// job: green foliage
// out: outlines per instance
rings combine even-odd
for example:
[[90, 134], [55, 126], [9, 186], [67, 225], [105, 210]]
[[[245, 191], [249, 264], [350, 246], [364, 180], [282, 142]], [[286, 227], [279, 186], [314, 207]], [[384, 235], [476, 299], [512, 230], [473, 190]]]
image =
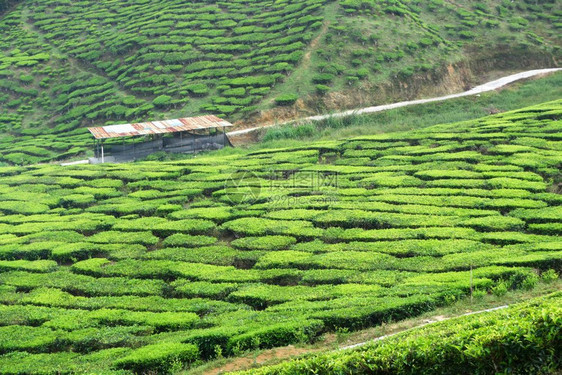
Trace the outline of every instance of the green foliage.
[[88, 241], [96, 243], [128, 243], [133, 244], [154, 245], [158, 242], [158, 238], [154, 236], [149, 232], [131, 232], [124, 236], [121, 232], [117, 231], [106, 231], [94, 235], [88, 238]]
[[176, 233], [166, 238], [162, 243], [165, 246], [178, 247], [185, 246], [183, 247], [200, 246], [207, 246], [216, 243], [217, 239], [213, 237], [207, 236], [194, 236], [186, 234]]
[[551, 269], [546, 271], [541, 274], [541, 278], [544, 282], [549, 283], [550, 283], [558, 279], [559, 275], [558, 274], [555, 270]]
[[318, 229], [313, 227], [312, 223], [305, 221], [292, 221], [274, 220], [259, 218], [242, 218], [230, 221], [222, 225], [223, 229], [239, 234], [255, 235], [276, 234], [283, 234], [299, 236], [314, 236], [323, 233]]
[[[136, 372], [155, 371], [165, 373], [173, 369], [177, 371], [183, 366], [195, 360], [198, 356], [198, 347], [192, 344], [170, 343], [162, 343], [160, 344], [148, 345], [134, 350], [127, 355], [115, 361], [114, 364], [117, 368], [129, 369]], [[174, 368], [175, 362], [180, 363], [180, 368]]]
[[506, 282], [504, 281], [499, 282], [496, 286], [492, 288], [492, 293], [497, 296], [500, 297], [506, 294], [508, 290], [508, 286]]
[[157, 107], [164, 107], [169, 106], [171, 101], [172, 97], [168, 95], [161, 95], [157, 97], [152, 101], [152, 104]]
[[222, 299], [229, 295], [232, 292], [238, 289], [238, 285], [233, 283], [212, 283], [203, 281], [199, 282], [190, 281], [182, 279], [178, 279], [171, 284], [174, 288], [175, 293], [187, 298], [200, 297]]
[[275, 101], [277, 105], [284, 106], [289, 106], [295, 103], [298, 99], [298, 95], [294, 94], [285, 94], [275, 98]]
[[323, 74], [321, 74], [317, 75], [312, 78], [312, 81], [317, 84], [325, 84], [331, 82], [334, 78], [335, 77], [331, 74], [327, 73]]
[[289, 321], [254, 330], [240, 335], [234, 336], [227, 342], [227, 349], [234, 354], [240, 353], [242, 351], [276, 347], [298, 342], [309, 342], [313, 340], [322, 332], [324, 325], [320, 320], [310, 320], [308, 321], [299, 321], [293, 322]]
[[319, 84], [315, 86], [316, 90], [317, 93], [322, 96], [329, 92], [331, 89], [330, 87], [322, 84]]
[[215, 228], [215, 224], [208, 220], [186, 219], [185, 220], [169, 221], [160, 223], [156, 225], [152, 228], [154, 232], [159, 234], [163, 236], [170, 235], [174, 233], [189, 233], [193, 234], [202, 233], [209, 233]]
[[554, 207], [547, 207], [539, 209], [521, 209], [515, 210], [510, 214], [516, 217], [532, 222], [537, 222], [562, 221], [562, 206], [556, 206]]
[[353, 350], [331, 354], [323, 354], [295, 360], [282, 364], [248, 371], [243, 374], [290, 374], [310, 372], [321, 373], [365, 373], [367, 368], [376, 373], [407, 373], [428, 374], [437, 372], [444, 373], [482, 373], [498, 371], [514, 371], [524, 373], [549, 372], [558, 367], [556, 349], [559, 343], [560, 328], [558, 322], [560, 318], [560, 293], [511, 307], [506, 311], [494, 312], [468, 317], [459, 318], [415, 330]]
[[2, 201], [0, 204], [0, 210], [6, 213], [25, 214], [34, 214], [47, 212], [50, 209], [47, 205], [39, 203], [34, 202], [18, 201]]
[[23, 270], [33, 272], [49, 272], [55, 270], [57, 267], [57, 263], [53, 261], [47, 260], [38, 260], [34, 261], [20, 260], [8, 261], [0, 260], [0, 270], [4, 271], [19, 270]]
[[470, 227], [474, 228], [478, 230], [489, 231], [498, 231], [503, 230], [507, 231], [511, 230], [516, 231], [521, 230], [525, 227], [525, 222], [516, 218], [503, 216], [490, 216], [486, 217], [473, 218], [468, 220], [461, 223], [461, 225]]
[[231, 242], [231, 245], [237, 248], [249, 250], [279, 250], [286, 249], [297, 242], [295, 238], [287, 236], [264, 236], [260, 237], [246, 237], [235, 240]]
[[[61, 166], [53, 164], [0, 168], [0, 263], [0, 368], [19, 373], [179, 372], [190, 363], [252, 350], [312, 341], [323, 332], [347, 332], [413, 316], [473, 295], [495, 294], [501, 296], [513, 289], [532, 289], [540, 282], [553, 282], [562, 267], [562, 246], [559, 240], [559, 198], [552, 184], [558, 181], [560, 123], [554, 118], [562, 102], [558, 101], [463, 123], [444, 124], [409, 132], [366, 135], [353, 139], [319, 142], [292, 142], [284, 148], [257, 147], [177, 159], [88, 166]], [[458, 372], [457, 364], [468, 358], [479, 358], [458, 353], [467, 346], [480, 354], [480, 341], [461, 341], [435, 350], [435, 340], [419, 351], [431, 354], [431, 370], [445, 368], [439, 353], [446, 352], [446, 358], [462, 358], [446, 364]], [[231, 82], [218, 79], [212, 89], [233, 94], [268, 81], [249, 75]], [[418, 353], [392, 344], [392, 362], [402, 360], [394, 353], [407, 353], [420, 372]], [[237, 36], [254, 35], [257, 25], [247, 25], [245, 17], [236, 23]], [[226, 13], [216, 7], [194, 15], [223, 18]], [[325, 66], [336, 82], [345, 69]], [[24, 151], [41, 158], [42, 150], [30, 146]], [[479, 359], [464, 367], [480, 372]], [[334, 128], [346, 125], [340, 120], [325, 125]], [[209, 28], [192, 25], [195, 34]], [[509, 344], [518, 353], [518, 338]], [[537, 354], [544, 365], [549, 359]]]

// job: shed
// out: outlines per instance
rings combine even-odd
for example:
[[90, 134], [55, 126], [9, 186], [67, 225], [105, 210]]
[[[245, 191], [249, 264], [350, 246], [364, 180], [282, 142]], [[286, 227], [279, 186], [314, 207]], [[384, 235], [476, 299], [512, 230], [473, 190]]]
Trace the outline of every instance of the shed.
[[[90, 160], [91, 163], [103, 163], [109, 161], [129, 161], [145, 157], [155, 152], [162, 151], [180, 153], [187, 153], [205, 150], [219, 149], [231, 144], [226, 135], [226, 128], [234, 126], [229, 122], [213, 115], [139, 123], [112, 125], [87, 128], [94, 137], [94, 151], [95, 157]], [[144, 138], [139, 142], [140, 137]]]

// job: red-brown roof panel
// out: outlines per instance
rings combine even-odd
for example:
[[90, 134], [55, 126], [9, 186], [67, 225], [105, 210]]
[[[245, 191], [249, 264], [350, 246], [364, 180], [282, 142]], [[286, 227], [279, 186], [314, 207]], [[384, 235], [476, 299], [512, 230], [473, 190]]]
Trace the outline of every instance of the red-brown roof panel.
[[227, 121], [219, 118], [213, 115], [157, 121], [142, 123], [112, 125], [88, 128], [91, 134], [97, 139], [113, 138], [122, 137], [178, 132], [193, 130], [229, 127], [234, 126]]

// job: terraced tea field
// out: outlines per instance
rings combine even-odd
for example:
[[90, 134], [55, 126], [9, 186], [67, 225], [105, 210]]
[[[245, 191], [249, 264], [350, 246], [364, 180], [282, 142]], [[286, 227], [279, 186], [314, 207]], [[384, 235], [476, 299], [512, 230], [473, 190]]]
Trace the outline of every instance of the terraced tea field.
[[434, 126], [421, 130], [318, 143], [286, 149], [267, 149], [205, 155], [174, 162], [145, 162], [132, 164], [62, 167], [51, 165], [0, 168], [0, 373], [13, 373], [175, 371], [190, 363], [220, 356], [235, 356], [243, 351], [313, 340], [322, 333], [342, 329], [358, 329], [419, 314], [468, 296], [471, 285], [476, 293], [501, 293], [514, 288], [532, 288], [543, 274], [562, 267], [560, 168], [562, 161], [562, 100], [468, 122]]
[[[234, 121], [254, 117], [277, 108], [303, 108], [307, 115], [346, 106], [335, 99], [351, 97], [353, 93], [362, 93], [363, 103], [357, 97], [346, 102], [354, 108], [388, 98], [380, 93], [390, 86], [415, 88], [409, 80], [422, 80], [421, 86], [432, 86], [447, 73], [447, 64], [491, 59], [487, 70], [554, 66], [560, 57], [562, 4], [555, 1], [486, 1], [481, 2], [432, 0], [428, 2], [392, 1], [309, 0], [212, 2], [197, 0], [111, 0], [97, 1], [39, 0], [3, 1], [0, 5], [0, 163], [19, 165], [65, 159], [91, 151], [91, 140], [84, 127], [109, 123], [128, 123], [213, 113]], [[476, 51], [492, 51], [491, 56]]]

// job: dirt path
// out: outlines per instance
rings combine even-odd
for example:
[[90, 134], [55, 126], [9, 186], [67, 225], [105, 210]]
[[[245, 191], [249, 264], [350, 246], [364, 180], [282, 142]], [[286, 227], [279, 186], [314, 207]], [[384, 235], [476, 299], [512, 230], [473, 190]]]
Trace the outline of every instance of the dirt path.
[[474, 95], [498, 89], [516, 81], [536, 76], [550, 73], [562, 70], [562, 68], [552, 68], [548, 69], [539, 69], [526, 71], [507, 76], [478, 86], [461, 93], [425, 99], [414, 100], [363, 108], [344, 111], [326, 115], [320, 115], [303, 118], [289, 121], [274, 125], [270, 125], [255, 127], [233, 131], [226, 134], [230, 137], [237, 137], [260, 129], [297, 122], [308, 122], [325, 120], [331, 118], [337, 118], [355, 115], [379, 112], [402, 107], [426, 103], [443, 101], [451, 99]]
[[312, 348], [298, 348], [292, 345], [267, 350], [255, 355], [249, 355], [244, 357], [234, 358], [227, 363], [219, 367], [205, 371], [203, 375], [219, 375], [250, 368], [256, 365], [266, 365], [272, 361], [287, 360], [301, 355], [315, 353], [327, 353], [331, 351], [339, 351], [352, 349], [389, 338], [405, 332], [414, 330], [443, 321], [473, 315], [500, 310], [509, 307], [509, 305], [504, 305], [495, 307], [448, 317], [442, 316], [435, 316], [413, 327], [404, 329], [398, 328], [395, 332], [381, 336], [351, 345], [344, 346], [336, 349], [330, 349], [336, 341], [334, 334], [328, 335], [328, 339], [324, 342], [322, 347]]
[[496, 307], [467, 313], [455, 316], [449, 317], [438, 316], [434, 318], [429, 320], [422, 324], [411, 328], [390, 334], [378, 337], [374, 339], [359, 343], [343, 347], [337, 350], [346, 350], [355, 348], [363, 346], [368, 344], [386, 339], [402, 333], [421, 328], [425, 326], [452, 319], [478, 314], [504, 309], [508, 307], [508, 305], [503, 305]]
[[313, 39], [308, 48], [308, 50], [304, 55], [302, 62], [302, 67], [307, 68], [310, 63], [311, 55], [313, 51], [317, 48], [319, 44], [321, 39], [326, 33], [328, 29], [330, 22], [326, 20], [323, 24], [321, 29], [318, 35]]

